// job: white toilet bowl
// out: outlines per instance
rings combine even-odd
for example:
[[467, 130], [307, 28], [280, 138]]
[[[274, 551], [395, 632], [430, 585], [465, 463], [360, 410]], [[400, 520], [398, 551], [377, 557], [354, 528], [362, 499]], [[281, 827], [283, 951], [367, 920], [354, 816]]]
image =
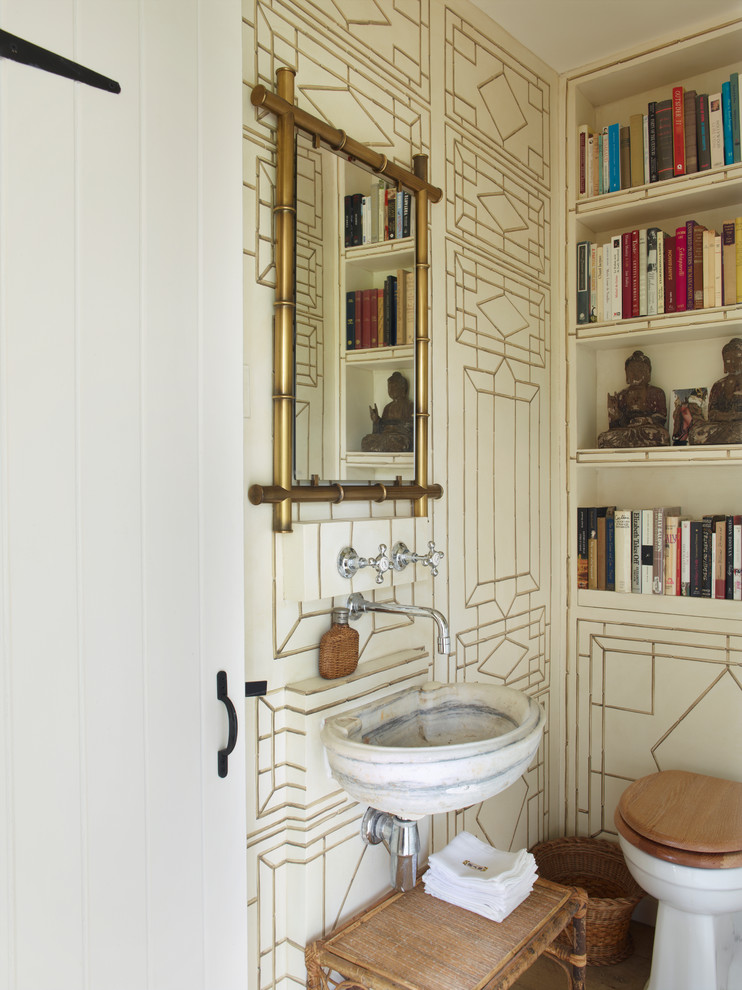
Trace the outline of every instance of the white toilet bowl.
[[667, 771], [637, 780], [622, 796], [615, 818], [620, 844], [630, 873], [646, 892], [658, 899], [658, 906], [651, 974], [646, 990], [742, 990], [742, 784], [679, 771]]

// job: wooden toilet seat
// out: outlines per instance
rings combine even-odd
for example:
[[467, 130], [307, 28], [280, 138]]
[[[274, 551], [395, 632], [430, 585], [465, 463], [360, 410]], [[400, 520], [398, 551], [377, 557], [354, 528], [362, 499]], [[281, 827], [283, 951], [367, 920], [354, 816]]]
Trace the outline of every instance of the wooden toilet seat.
[[706, 869], [720, 869], [742, 867], [742, 784], [690, 772], [672, 770], [651, 774], [632, 783], [623, 793], [614, 817], [617, 829], [626, 841], [652, 856], [685, 866]]

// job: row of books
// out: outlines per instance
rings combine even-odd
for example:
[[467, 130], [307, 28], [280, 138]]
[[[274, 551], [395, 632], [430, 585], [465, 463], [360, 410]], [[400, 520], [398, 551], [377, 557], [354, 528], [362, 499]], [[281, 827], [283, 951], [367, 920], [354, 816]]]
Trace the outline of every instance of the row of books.
[[577, 323], [603, 322], [742, 303], [742, 216], [723, 223], [721, 235], [690, 219], [670, 233], [654, 227], [629, 231], [614, 236], [604, 245], [582, 240], [577, 245]]
[[684, 518], [679, 507], [658, 507], [651, 509], [626, 509], [610, 507], [579, 507], [577, 519], [577, 588], [632, 593], [742, 600], [742, 514], [706, 515], [701, 519]]
[[646, 113], [631, 114], [628, 124], [614, 123], [593, 134], [585, 123], [578, 128], [579, 198], [591, 197], [735, 163], [742, 160], [740, 138], [742, 119], [738, 72], [733, 72], [716, 93], [704, 94], [678, 86], [673, 87], [671, 99], [649, 102]]
[[356, 350], [410, 344], [414, 344], [414, 273], [398, 269], [397, 275], [390, 275], [385, 279], [383, 288], [375, 288], [346, 292], [346, 350]]
[[412, 197], [410, 193], [390, 187], [380, 178], [374, 178], [369, 195], [353, 194], [344, 196], [344, 231], [345, 247], [380, 242], [409, 237], [411, 232]]

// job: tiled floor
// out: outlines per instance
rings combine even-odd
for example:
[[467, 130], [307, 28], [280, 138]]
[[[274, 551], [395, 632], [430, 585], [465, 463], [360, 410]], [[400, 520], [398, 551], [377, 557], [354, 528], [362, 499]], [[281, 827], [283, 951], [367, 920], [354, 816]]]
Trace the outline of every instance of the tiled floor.
[[[586, 977], [586, 990], [643, 990], [649, 977], [654, 929], [649, 926], [632, 922], [631, 931], [634, 944], [634, 953], [626, 960], [613, 966], [588, 967]], [[545, 957], [540, 957], [514, 986], [514, 990], [565, 990], [567, 982], [564, 972], [557, 963]]]

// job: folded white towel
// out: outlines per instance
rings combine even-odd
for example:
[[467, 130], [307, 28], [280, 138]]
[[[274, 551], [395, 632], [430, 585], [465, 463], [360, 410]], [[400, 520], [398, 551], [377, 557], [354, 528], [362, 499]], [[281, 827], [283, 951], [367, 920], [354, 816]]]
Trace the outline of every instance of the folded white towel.
[[526, 850], [510, 853], [492, 847], [466, 832], [461, 832], [444, 849], [430, 856], [429, 868], [423, 878], [425, 890], [438, 898], [500, 922], [529, 896], [537, 877], [535, 859]]

